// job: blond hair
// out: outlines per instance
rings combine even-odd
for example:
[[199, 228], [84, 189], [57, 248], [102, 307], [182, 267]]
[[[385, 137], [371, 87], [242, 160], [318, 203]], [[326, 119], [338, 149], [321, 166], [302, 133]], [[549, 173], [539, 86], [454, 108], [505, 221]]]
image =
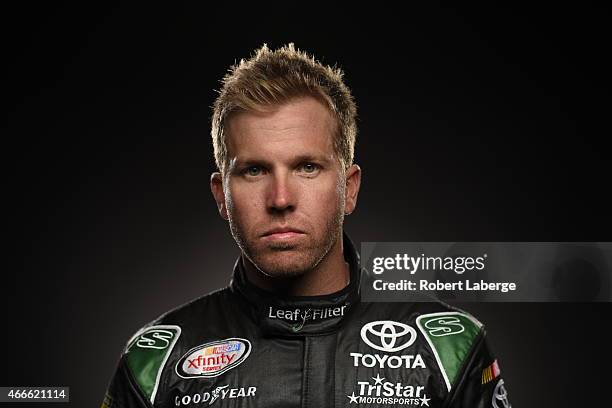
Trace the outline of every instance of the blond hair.
[[249, 60], [241, 59], [240, 63], [232, 66], [222, 80], [222, 87], [214, 103], [211, 132], [214, 150], [215, 161], [219, 170], [224, 173], [227, 167], [227, 141], [224, 129], [228, 118], [232, 112], [239, 111], [261, 112], [272, 106], [281, 104], [293, 98], [301, 96], [312, 96], [317, 98], [327, 106], [337, 123], [337, 129], [334, 135], [334, 149], [344, 169], [353, 163], [355, 141], [357, 132], [356, 120], [357, 116], [357, 108], [349, 89], [343, 81], [343, 71], [336, 67], [325, 66], [306, 53], [295, 48], [293, 42], [273, 51], [264, 43]]

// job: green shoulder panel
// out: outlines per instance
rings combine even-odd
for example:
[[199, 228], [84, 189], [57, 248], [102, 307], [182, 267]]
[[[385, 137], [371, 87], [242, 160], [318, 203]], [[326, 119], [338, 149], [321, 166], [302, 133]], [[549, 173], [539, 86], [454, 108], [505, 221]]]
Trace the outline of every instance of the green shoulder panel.
[[443, 376], [449, 392], [456, 380], [463, 363], [467, 357], [475, 340], [481, 329], [482, 324], [472, 316], [468, 314], [459, 312], [438, 312], [419, 316], [416, 321], [417, 325], [427, 340], [434, 354]]
[[162, 372], [168, 358], [181, 333], [181, 327], [173, 325], [158, 325], [147, 327], [140, 331], [129, 340], [126, 350], [126, 359], [127, 365], [132, 375], [143, 393], [153, 404]]

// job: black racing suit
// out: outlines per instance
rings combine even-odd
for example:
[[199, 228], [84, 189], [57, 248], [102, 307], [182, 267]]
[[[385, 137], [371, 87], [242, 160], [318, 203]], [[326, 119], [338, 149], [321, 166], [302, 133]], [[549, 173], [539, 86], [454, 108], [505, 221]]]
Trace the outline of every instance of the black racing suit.
[[474, 317], [438, 302], [368, 303], [360, 301], [359, 289], [362, 272], [354, 246], [345, 234], [343, 251], [351, 273], [350, 285], [331, 295], [308, 297], [280, 297], [257, 288], [247, 281], [240, 261], [236, 262], [233, 278], [228, 287], [195, 300], [163, 315], [140, 330], [128, 343], [110, 383], [102, 406], [115, 408], [138, 407], [265, 407], [270, 408], [313, 407], [421, 407], [510, 408], [498, 363], [486, 344], [484, 328]]

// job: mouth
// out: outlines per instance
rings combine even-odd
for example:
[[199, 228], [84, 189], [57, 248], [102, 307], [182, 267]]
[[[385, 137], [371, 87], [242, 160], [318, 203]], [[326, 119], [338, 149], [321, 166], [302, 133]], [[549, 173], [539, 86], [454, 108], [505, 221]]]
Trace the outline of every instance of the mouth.
[[295, 239], [301, 236], [305, 235], [304, 231], [295, 228], [289, 227], [282, 227], [278, 228], [274, 228], [265, 232], [265, 233], [261, 235], [261, 238], [267, 241], [287, 241]]

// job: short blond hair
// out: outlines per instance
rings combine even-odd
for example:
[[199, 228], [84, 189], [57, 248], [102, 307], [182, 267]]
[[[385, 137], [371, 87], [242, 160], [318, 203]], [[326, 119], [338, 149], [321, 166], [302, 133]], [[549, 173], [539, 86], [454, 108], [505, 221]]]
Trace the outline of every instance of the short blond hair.
[[211, 131], [216, 165], [223, 174], [227, 168], [228, 160], [226, 133], [224, 129], [228, 118], [232, 112], [239, 111], [261, 112], [272, 106], [281, 104], [293, 98], [303, 96], [312, 96], [323, 102], [329, 109], [338, 124], [333, 143], [335, 151], [343, 167], [347, 168], [352, 164], [354, 156], [354, 148], [357, 132], [357, 108], [350, 91], [343, 81], [343, 72], [340, 68], [323, 65], [308, 54], [297, 49], [292, 42], [272, 52], [265, 43], [248, 60], [241, 59], [240, 63], [232, 66], [221, 82], [222, 87], [217, 98], [214, 102]]

